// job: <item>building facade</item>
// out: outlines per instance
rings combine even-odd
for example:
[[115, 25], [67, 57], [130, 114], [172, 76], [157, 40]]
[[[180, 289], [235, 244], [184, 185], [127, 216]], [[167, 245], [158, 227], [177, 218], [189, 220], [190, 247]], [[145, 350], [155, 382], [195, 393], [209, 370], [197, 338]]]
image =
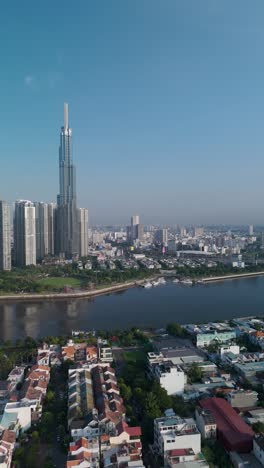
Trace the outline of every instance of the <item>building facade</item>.
[[29, 265], [36, 265], [36, 229], [35, 212], [35, 208], [34, 204], [30, 201], [24, 200], [20, 200], [15, 202], [14, 227], [14, 261], [16, 266], [23, 267]]
[[9, 205], [4, 201], [0, 201], [0, 270], [7, 270], [7, 271], [11, 270], [11, 243], [10, 222], [10, 212]]
[[201, 451], [201, 435], [193, 418], [181, 418], [175, 415], [171, 415], [173, 416], [158, 418], [154, 420], [154, 449], [165, 461], [170, 451], [175, 450], [184, 449], [192, 451], [192, 460], [195, 460]]
[[55, 222], [56, 208], [56, 204], [54, 203], [49, 203], [48, 206], [48, 255], [54, 256], [55, 252]]
[[45, 257], [48, 255], [49, 246], [48, 243], [48, 231], [49, 233], [48, 224], [48, 204], [41, 202], [34, 202], [35, 210], [36, 234], [36, 257], [37, 261], [41, 261]]
[[78, 219], [79, 239], [79, 253], [80, 257], [86, 257], [88, 254], [88, 209], [84, 208], [78, 208]]

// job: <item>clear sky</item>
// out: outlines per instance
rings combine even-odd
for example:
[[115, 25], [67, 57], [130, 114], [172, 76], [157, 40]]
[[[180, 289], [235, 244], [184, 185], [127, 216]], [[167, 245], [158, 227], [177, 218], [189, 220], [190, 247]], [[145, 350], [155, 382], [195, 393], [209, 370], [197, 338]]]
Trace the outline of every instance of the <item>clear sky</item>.
[[1, 4], [0, 25], [0, 198], [12, 201], [18, 198], [48, 201], [56, 200], [58, 189], [58, 151], [60, 127], [63, 123], [63, 102], [67, 100], [74, 141], [74, 161], [77, 167], [77, 185], [79, 206], [88, 206], [92, 223], [127, 222], [131, 214], [140, 214], [143, 223], [264, 223], [264, 0], [96, 0], [58, 1], [15, 0]]

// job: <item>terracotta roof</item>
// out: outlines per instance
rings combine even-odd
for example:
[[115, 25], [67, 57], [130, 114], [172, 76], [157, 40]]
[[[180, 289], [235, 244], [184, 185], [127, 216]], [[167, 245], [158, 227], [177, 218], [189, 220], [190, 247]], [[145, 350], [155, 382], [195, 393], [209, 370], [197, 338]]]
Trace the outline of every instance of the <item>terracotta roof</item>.
[[9, 443], [15, 443], [16, 441], [16, 433], [14, 431], [8, 430], [4, 430], [2, 434], [2, 440]]

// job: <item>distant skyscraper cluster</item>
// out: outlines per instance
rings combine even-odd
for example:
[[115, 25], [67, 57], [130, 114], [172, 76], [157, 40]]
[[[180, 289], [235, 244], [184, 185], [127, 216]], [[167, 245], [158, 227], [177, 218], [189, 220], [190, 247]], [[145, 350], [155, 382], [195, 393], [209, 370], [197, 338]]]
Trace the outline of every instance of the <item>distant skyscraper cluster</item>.
[[[59, 159], [59, 194], [57, 198], [57, 204], [53, 203], [34, 202], [27, 200], [19, 200], [15, 202], [14, 217], [14, 229], [13, 262], [15, 266], [21, 267], [35, 264], [42, 261], [45, 257], [57, 255], [67, 259], [80, 256], [88, 256], [88, 210], [84, 208], [77, 208], [76, 191], [76, 176], [72, 153], [72, 132], [68, 122], [68, 105], [64, 103], [64, 125], [61, 129], [60, 136]], [[11, 270], [11, 233], [10, 208], [6, 202], [0, 200], [0, 270]]]

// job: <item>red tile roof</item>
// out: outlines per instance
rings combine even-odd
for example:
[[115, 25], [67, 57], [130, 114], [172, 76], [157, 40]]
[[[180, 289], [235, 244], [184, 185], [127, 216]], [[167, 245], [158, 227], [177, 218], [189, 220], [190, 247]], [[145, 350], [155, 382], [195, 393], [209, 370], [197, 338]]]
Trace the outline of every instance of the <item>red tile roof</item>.
[[243, 420], [236, 412], [227, 401], [222, 398], [213, 397], [200, 401], [200, 407], [208, 409], [213, 413], [217, 426], [218, 438], [222, 440], [227, 451], [248, 452], [252, 450], [254, 432]]

